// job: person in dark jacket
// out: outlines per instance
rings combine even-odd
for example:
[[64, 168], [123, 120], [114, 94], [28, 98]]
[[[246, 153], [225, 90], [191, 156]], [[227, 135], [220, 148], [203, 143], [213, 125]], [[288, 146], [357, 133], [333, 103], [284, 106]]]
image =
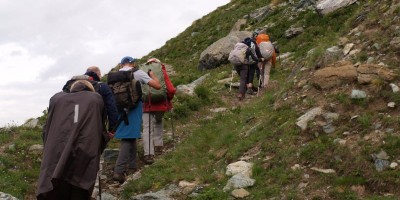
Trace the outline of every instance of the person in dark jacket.
[[93, 86], [87, 80], [78, 80], [71, 86], [71, 93], [60, 92], [51, 97], [49, 107], [48, 118], [43, 130], [43, 137], [44, 149], [39, 178], [38, 182], [37, 199], [42, 200], [89, 200], [94, 187], [97, 173], [99, 169], [100, 156], [110, 138], [104, 129], [103, 122], [104, 103], [101, 96], [95, 92]]
[[[240, 77], [239, 95], [237, 97], [239, 101], [243, 100], [245, 97], [245, 96], [247, 89], [248, 73], [249, 69], [249, 64], [244, 64], [240, 65], [236, 65], [235, 68]], [[246, 38], [245, 40], [240, 43], [242, 43], [246, 44], [249, 48], [247, 48], [245, 57], [248, 62], [251, 59], [256, 62], [258, 62], [258, 58], [257, 57], [252, 51], [250, 47], [251, 45], [251, 40], [250, 38]]]
[[88, 75], [94, 81], [98, 82], [99, 86], [99, 88], [97, 92], [102, 96], [105, 106], [107, 115], [108, 125], [108, 130], [110, 134], [114, 134], [117, 124], [118, 117], [118, 113], [116, 105], [116, 102], [112, 92], [110, 88], [106, 83], [100, 82], [101, 77], [101, 73], [100, 69], [96, 66], [92, 66], [88, 68], [85, 74], [86, 75]]
[[147, 61], [147, 63], [160, 63], [164, 77], [160, 77], [159, 79], [164, 79], [166, 88], [166, 92], [167, 96], [165, 100], [157, 103], [153, 103], [148, 101], [143, 101], [143, 112], [144, 112], [142, 117], [143, 121], [143, 134], [142, 136], [144, 152], [144, 160], [145, 164], [152, 164], [154, 161], [154, 156], [162, 154], [163, 148], [163, 117], [165, 112], [172, 109], [172, 100], [176, 91], [176, 89], [170, 80], [166, 70], [165, 65], [161, 63], [159, 59], [155, 58], [152, 58]]

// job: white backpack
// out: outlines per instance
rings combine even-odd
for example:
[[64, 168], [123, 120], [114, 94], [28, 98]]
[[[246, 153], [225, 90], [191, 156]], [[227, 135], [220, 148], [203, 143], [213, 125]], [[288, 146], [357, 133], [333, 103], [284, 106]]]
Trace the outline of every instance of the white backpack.
[[274, 47], [270, 41], [266, 42], [263, 42], [259, 43], [259, 47], [261, 54], [265, 60], [270, 60], [272, 58], [274, 51]]
[[248, 47], [246, 44], [242, 43], [237, 43], [234, 48], [229, 54], [228, 61], [229, 59], [230, 63], [236, 66], [238, 65], [242, 65], [247, 63], [246, 54], [246, 50], [247, 52]]

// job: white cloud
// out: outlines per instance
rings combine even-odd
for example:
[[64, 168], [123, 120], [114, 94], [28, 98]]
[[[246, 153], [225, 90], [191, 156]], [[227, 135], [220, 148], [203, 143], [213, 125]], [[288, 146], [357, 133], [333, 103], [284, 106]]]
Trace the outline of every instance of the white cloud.
[[62, 0], [58, 1], [44, 0], [28, 1], [0, 0], [0, 70], [3, 78], [0, 84], [0, 127], [11, 121], [24, 122], [27, 118], [40, 116], [42, 111], [46, 108], [50, 97], [62, 88], [65, 82], [73, 75], [82, 74], [88, 66], [97, 65], [104, 72], [108, 71], [118, 63], [122, 57], [128, 55], [139, 58], [160, 47], [168, 40], [177, 35], [191, 25], [194, 20], [198, 19], [220, 6], [226, 4], [230, 0], [188, 0], [184, 1], [172, 0], [164, 1], [154, 0], [140, 1], [122, 0], [118, 1], [106, 0], [90, 0], [86, 1], [76, 0]]

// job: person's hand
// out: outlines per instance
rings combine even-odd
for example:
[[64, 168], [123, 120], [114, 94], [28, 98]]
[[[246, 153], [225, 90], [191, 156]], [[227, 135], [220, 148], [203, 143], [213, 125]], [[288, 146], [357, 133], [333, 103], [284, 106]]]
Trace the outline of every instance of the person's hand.
[[261, 62], [265, 62], [263, 61], [266, 59], [262, 58], [260, 60]]
[[110, 131], [109, 133], [108, 131], [108, 135], [109, 139], [111, 139], [115, 136], [115, 132]]

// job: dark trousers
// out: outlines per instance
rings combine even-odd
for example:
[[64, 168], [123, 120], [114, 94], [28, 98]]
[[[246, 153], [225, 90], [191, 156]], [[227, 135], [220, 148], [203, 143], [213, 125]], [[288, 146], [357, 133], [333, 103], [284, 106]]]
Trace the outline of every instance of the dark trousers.
[[120, 174], [127, 172], [128, 167], [129, 168], [136, 168], [136, 158], [137, 150], [136, 143], [136, 139], [122, 139], [121, 142], [120, 149], [114, 172]]
[[238, 65], [240, 66], [235, 66], [235, 70], [236, 70], [240, 77], [240, 81], [239, 92], [240, 94], [244, 95], [247, 89], [246, 82], [247, 84], [248, 70], [249, 66], [247, 65]]
[[[256, 72], [257, 74], [258, 79], [260, 74], [259, 69], [257, 63], [249, 65], [248, 75], [247, 84], [251, 83], [252, 84], [253, 84], [254, 76]], [[258, 74], [257, 72], [258, 70]]]
[[62, 180], [58, 180], [60, 181], [53, 182], [54, 187], [53, 190], [44, 194], [40, 194], [37, 198], [39, 200], [89, 200], [91, 199], [91, 195], [89, 191], [72, 185]]

